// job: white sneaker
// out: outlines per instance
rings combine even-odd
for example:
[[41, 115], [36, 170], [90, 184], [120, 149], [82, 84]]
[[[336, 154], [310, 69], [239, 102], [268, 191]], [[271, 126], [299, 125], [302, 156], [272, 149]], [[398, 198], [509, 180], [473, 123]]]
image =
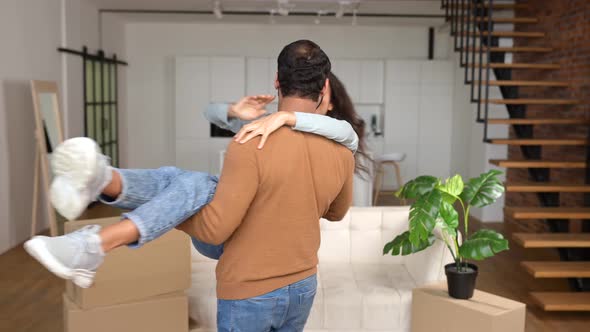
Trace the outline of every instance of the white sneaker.
[[96, 225], [90, 225], [71, 233], [61, 236], [56, 237], [36, 236], [25, 242], [24, 249], [51, 272], [57, 276], [64, 279], [71, 280], [78, 286], [84, 288], [90, 287], [93, 283], [96, 269], [102, 264], [104, 257], [104, 253], [101, 246], [101, 240], [98, 234], [100, 230], [100, 226]]
[[51, 162], [55, 177], [50, 188], [50, 200], [52, 204], [60, 214], [69, 220], [73, 220], [80, 216], [91, 202], [95, 201], [102, 191], [111, 182], [112, 172], [108, 157], [102, 155], [98, 146], [93, 140], [85, 137], [77, 137], [65, 141], [56, 148], [52, 155]]

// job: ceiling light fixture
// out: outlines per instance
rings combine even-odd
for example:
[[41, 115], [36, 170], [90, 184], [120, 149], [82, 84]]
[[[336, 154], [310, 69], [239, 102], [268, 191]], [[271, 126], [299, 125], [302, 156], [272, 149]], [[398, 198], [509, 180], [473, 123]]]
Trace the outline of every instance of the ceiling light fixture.
[[269, 14], [270, 14], [269, 17], [269, 22], [270, 24], [274, 24], [276, 23], [275, 16], [277, 12], [277, 10], [275, 9], [270, 9]]
[[338, 18], [342, 18], [344, 15], [347, 8], [351, 5], [351, 1], [339, 1], [339, 5], [337, 10], [335, 13], [335, 17]]
[[291, 4], [290, 5], [289, 0], [277, 0], [278, 10], [277, 8], [277, 13], [282, 16], [288, 16], [291, 9], [295, 7], [295, 4]]
[[216, 0], [215, 2], [214, 0], [213, 13], [217, 19], [221, 19], [223, 18], [223, 14], [221, 6], [221, 2], [220, 0]]
[[319, 10], [317, 13], [317, 16], [315, 20], [314, 21], [315, 24], [318, 25], [321, 23], [320, 19], [322, 15], [328, 14], [327, 13], [327, 12], [323, 10]]

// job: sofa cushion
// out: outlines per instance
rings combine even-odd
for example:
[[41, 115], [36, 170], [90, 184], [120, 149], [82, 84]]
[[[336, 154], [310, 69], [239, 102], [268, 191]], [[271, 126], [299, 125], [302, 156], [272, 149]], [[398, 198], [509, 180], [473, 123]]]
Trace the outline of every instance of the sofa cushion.
[[[319, 274], [322, 284], [323, 297], [314, 306], [323, 302], [324, 308], [324, 329], [335, 330], [352, 330], [356, 329], [375, 330], [394, 330], [403, 329], [409, 326], [409, 315], [411, 304], [411, 291], [415, 284], [403, 265], [365, 264], [331, 264], [320, 264]], [[317, 326], [308, 325], [313, 330]]]
[[189, 300], [189, 315], [196, 323], [198, 327], [216, 327], [217, 302], [216, 291], [216, 279], [215, 275], [216, 261], [205, 262], [201, 261], [198, 253], [193, 249], [192, 260], [192, 278], [191, 287], [187, 292]]
[[351, 248], [350, 241], [350, 210], [345, 216], [342, 221], [335, 222], [331, 222], [325, 219], [320, 219], [321, 237], [321, 245], [318, 254], [319, 261], [326, 261], [344, 263], [350, 263], [350, 252]]
[[382, 247], [382, 210], [370, 208], [357, 208], [351, 216], [350, 232], [351, 244], [351, 263], [376, 264], [380, 263], [382, 259], [381, 255]]
[[321, 244], [318, 254], [320, 262], [336, 263], [387, 264], [404, 264], [404, 258], [400, 256], [382, 255], [383, 246], [397, 235], [407, 230], [408, 224], [409, 207], [404, 206], [400, 207], [352, 207], [342, 221], [336, 222], [331, 222], [324, 219], [321, 220]]

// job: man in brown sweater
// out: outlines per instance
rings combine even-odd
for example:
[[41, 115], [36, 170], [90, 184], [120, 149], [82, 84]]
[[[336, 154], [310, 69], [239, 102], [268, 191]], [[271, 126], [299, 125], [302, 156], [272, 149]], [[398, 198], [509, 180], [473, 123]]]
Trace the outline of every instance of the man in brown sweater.
[[[336, 221], [343, 219], [351, 203], [354, 160], [352, 152], [339, 144], [319, 136], [282, 128], [272, 135], [263, 149], [257, 149], [259, 138], [243, 144], [232, 142], [228, 147], [221, 176], [213, 200], [198, 213], [177, 228], [206, 243], [217, 244], [224, 243], [224, 250], [217, 267], [218, 331], [302, 331], [310, 311], [316, 291], [317, 252], [320, 245], [320, 218]], [[279, 91], [279, 111], [315, 112], [329, 86], [330, 60], [314, 42], [303, 40], [287, 45], [278, 57], [278, 78], [275, 84]]]

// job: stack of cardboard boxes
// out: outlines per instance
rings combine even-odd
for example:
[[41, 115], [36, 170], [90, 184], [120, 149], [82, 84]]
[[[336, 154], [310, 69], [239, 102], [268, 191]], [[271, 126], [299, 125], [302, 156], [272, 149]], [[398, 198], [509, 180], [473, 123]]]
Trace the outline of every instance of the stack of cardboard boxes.
[[[103, 264], [99, 267], [93, 286], [86, 289], [81, 288], [68, 281], [63, 299], [64, 303], [64, 324], [66, 332], [137, 332], [187, 332], [189, 323], [188, 312], [188, 300], [184, 290], [189, 289], [191, 280], [190, 261], [190, 239], [184, 234], [175, 230], [154, 241], [145, 245], [141, 249], [119, 248], [114, 250], [107, 255]], [[68, 222], [64, 231], [68, 233], [90, 224], [108, 225], [119, 221], [119, 217]]]

